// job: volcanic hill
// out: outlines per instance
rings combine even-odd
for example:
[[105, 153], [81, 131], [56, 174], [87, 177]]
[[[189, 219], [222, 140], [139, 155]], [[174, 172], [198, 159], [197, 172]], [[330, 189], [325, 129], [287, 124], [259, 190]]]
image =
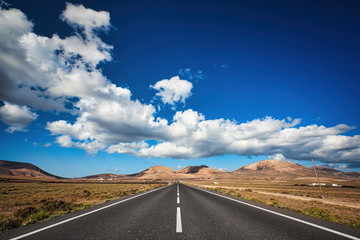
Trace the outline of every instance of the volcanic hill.
[[57, 179], [61, 179], [61, 177], [56, 176], [47, 172], [32, 164], [28, 163], [12, 161], [0, 160], [0, 175], [7, 176], [18, 176], [33, 177], [44, 178]]
[[[286, 161], [276, 160], [263, 160], [240, 168], [232, 172], [237, 174], [237, 178], [250, 179], [281, 180], [298, 179], [298, 180], [315, 177], [315, 172], [313, 167], [306, 167], [299, 164]], [[360, 177], [360, 173], [354, 173], [356, 172], [349, 173], [334, 169], [330, 168], [320, 167], [315, 167], [317, 171], [318, 176], [322, 178], [327, 178], [346, 177], [356, 178]]]

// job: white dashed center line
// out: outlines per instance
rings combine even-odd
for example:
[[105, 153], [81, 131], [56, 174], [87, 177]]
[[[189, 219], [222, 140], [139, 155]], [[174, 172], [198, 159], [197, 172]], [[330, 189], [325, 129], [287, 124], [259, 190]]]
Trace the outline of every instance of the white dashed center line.
[[176, 232], [178, 233], [182, 233], [182, 227], [181, 218], [181, 214], [180, 207], [177, 207], [177, 211], [176, 224]]
[[[176, 233], [182, 233], [182, 227], [181, 218], [181, 214], [180, 207], [177, 207], [176, 222]], [[179, 185], [177, 185], [177, 204], [180, 204], [179, 187]]]

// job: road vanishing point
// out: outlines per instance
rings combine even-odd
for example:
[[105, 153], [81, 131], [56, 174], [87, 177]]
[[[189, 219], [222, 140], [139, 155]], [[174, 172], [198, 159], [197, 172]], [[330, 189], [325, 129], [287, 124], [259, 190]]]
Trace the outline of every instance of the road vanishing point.
[[276, 240], [289, 239], [293, 240], [297, 239], [312, 240], [321, 239], [325, 240], [360, 239], [360, 231], [357, 229], [277, 208], [219, 194], [179, 183], [171, 185], [128, 197], [112, 201], [106, 203], [30, 225], [7, 231], [0, 234], [0, 239], [49, 239], [53, 240], [100, 239], [168, 239], [172, 240], [179, 239], [217, 239], [221, 240], [236, 239], [272, 239]]

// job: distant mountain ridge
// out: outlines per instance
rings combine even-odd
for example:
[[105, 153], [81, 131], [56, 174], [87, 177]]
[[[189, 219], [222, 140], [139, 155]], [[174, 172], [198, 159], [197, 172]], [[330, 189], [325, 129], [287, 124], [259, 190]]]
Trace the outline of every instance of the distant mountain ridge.
[[156, 179], [164, 179], [168, 180], [175, 179], [179, 179], [202, 178], [211, 178], [217, 176], [215, 175], [224, 174], [224, 176], [229, 173], [211, 168], [205, 165], [199, 166], [189, 166], [184, 168], [180, 170], [176, 170], [168, 167], [158, 166], [151, 167], [147, 169], [136, 174], [128, 175], [129, 176], [141, 179], [147, 179], [151, 180]]
[[128, 176], [141, 179], [167, 179], [174, 178], [174, 175], [177, 174], [177, 171], [168, 167], [160, 166], [153, 166], [138, 173], [129, 175]]
[[[231, 172], [227, 172], [209, 167], [205, 165], [195, 166], [189, 166], [180, 170], [176, 170], [168, 167], [160, 166], [153, 166], [138, 173], [125, 175], [120, 175], [109, 173], [98, 174], [77, 178], [75, 179], [84, 180], [113, 180], [128, 179], [151, 180], [163, 180], [186, 179], [245, 179], [274, 180], [297, 179], [299, 180], [309, 178], [315, 178], [313, 167], [306, 167], [302, 165], [285, 161], [275, 160], [264, 160], [241, 167]], [[47, 172], [32, 164], [20, 162], [0, 160], [0, 175], [5, 176], [14, 176], [37, 177], [58, 179], [62, 178]], [[319, 177], [326, 178], [360, 178], [360, 172], [343, 172], [336, 169], [324, 167], [316, 167]]]
[[48, 178], [57, 179], [61, 179], [63, 178], [49, 173], [34, 165], [29, 163], [19, 162], [14, 161], [0, 160], [0, 175], [11, 176], [20, 176], [31, 177]]
[[314, 170], [310, 170], [312, 169], [306, 167], [299, 164], [278, 160], [265, 160], [263, 161], [258, 162], [248, 165], [247, 165], [233, 171], [235, 173], [250, 173], [261, 172], [261, 174], [284, 174], [305, 175], [309, 175], [314, 174]]
[[121, 175], [109, 173], [102, 173], [104, 174], [99, 174], [91, 175], [83, 177], [81, 178], [86, 179], [112, 179], [116, 180], [114, 179], [119, 179], [125, 176], [123, 175]]
[[[296, 179], [313, 177], [315, 176], [315, 172], [313, 167], [306, 167], [299, 164], [286, 161], [276, 160], [264, 160], [251, 164], [247, 165], [233, 171], [233, 173], [238, 174], [240, 178], [253, 179]], [[360, 173], [356, 172], [343, 172], [339, 170], [331, 168], [323, 167], [315, 167], [319, 176], [323, 178], [348, 177], [355, 178], [360, 178]]]

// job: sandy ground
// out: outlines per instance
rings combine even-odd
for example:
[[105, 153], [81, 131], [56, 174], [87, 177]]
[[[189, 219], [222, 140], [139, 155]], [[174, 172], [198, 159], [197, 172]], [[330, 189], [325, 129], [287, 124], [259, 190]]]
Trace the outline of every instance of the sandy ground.
[[[254, 190], [252, 188], [252, 192], [263, 194], [276, 196], [288, 198], [292, 199], [296, 199], [306, 201], [316, 201], [328, 204], [336, 205], [354, 208], [360, 209], [360, 204], [358, 203], [351, 203], [333, 200], [317, 198], [309, 197], [299, 196], [288, 194], [273, 193], [269, 192]], [[247, 188], [239, 187], [232, 187], [222, 186], [204, 185], [197, 185], [201, 187], [212, 188], [216, 188], [220, 187], [222, 188], [229, 189], [244, 190]]]

